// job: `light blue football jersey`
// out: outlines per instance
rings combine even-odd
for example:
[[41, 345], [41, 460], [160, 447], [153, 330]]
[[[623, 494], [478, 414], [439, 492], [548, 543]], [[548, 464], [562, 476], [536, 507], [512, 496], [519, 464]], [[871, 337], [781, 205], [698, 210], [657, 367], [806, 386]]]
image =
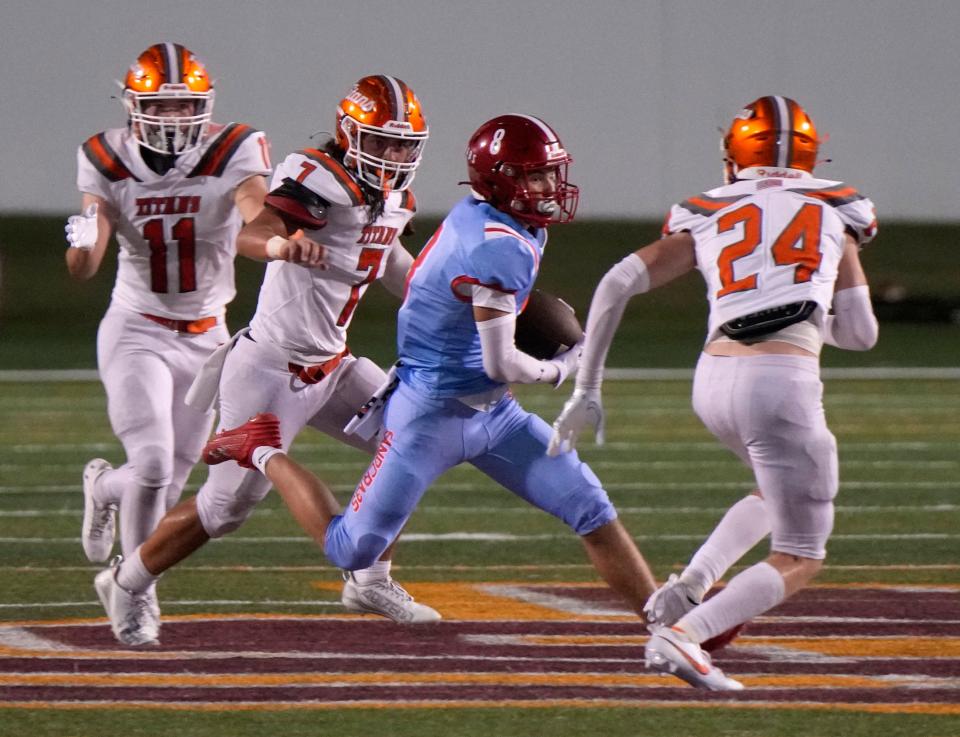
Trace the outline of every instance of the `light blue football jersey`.
[[437, 398], [456, 397], [484, 392], [501, 385], [488, 377], [483, 370], [481, 345], [472, 310], [471, 293], [473, 285], [482, 285], [515, 295], [518, 312], [526, 302], [537, 276], [546, 241], [546, 229], [529, 230], [515, 219], [484, 202], [468, 196], [455, 205], [417, 258], [408, 275], [406, 294], [398, 316], [398, 355], [402, 364], [398, 372], [402, 381], [427, 396]]

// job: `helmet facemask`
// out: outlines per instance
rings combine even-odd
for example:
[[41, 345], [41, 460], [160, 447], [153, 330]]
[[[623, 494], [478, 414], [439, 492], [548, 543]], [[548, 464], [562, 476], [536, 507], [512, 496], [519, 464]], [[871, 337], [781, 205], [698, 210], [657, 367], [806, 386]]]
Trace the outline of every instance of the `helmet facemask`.
[[[143, 147], [161, 154], [178, 156], [193, 151], [201, 145], [211, 119], [215, 91], [200, 92], [192, 90], [185, 84], [161, 84], [157, 92], [139, 92], [128, 88], [123, 91], [123, 102], [128, 112], [132, 134]], [[149, 111], [152, 106], [192, 104], [192, 113], [171, 115]]]
[[[378, 190], [385, 192], [406, 190], [414, 180], [416, 171], [420, 164], [425, 144], [429, 134], [427, 130], [416, 131], [410, 122], [388, 121], [382, 126], [369, 125], [341, 113], [339, 126], [342, 138], [347, 144], [344, 159], [346, 164], [352, 164], [360, 180]], [[398, 148], [404, 152], [403, 160], [398, 161], [386, 156], [387, 152]]]
[[[571, 159], [568, 157], [556, 164], [536, 165], [520, 165], [505, 163], [500, 166], [497, 173], [497, 181], [493, 186], [494, 204], [502, 206], [519, 219], [538, 227], [543, 227], [550, 224], [570, 222], [574, 218], [579, 199], [579, 187], [568, 182], [568, 172]], [[548, 171], [556, 172], [551, 191], [538, 191], [539, 187], [531, 182], [531, 178], [544, 177]]]

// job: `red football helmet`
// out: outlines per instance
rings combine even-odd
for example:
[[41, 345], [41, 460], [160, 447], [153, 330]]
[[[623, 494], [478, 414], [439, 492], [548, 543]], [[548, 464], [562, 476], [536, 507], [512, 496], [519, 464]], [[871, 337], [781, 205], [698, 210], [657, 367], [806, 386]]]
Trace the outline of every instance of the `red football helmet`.
[[[128, 70], [123, 87], [122, 101], [128, 112], [132, 134], [142, 146], [162, 154], [181, 155], [199, 147], [211, 119], [214, 97], [213, 85], [203, 63], [190, 51], [181, 45], [172, 43], [158, 43], [145, 50]], [[157, 106], [167, 109], [164, 113], [157, 110]]]
[[[400, 78], [384, 75], [372, 75], [360, 79], [340, 103], [337, 110], [336, 131], [337, 144], [345, 151], [345, 163], [352, 165], [360, 179], [375, 188], [384, 192], [406, 190], [412, 182], [422, 157], [423, 149], [429, 133], [419, 100], [411, 89]], [[387, 155], [391, 149], [403, 151], [403, 160], [398, 161], [396, 152], [392, 157]]]
[[[493, 119], [483, 124], [470, 138], [466, 152], [469, 181], [474, 193], [497, 208], [526, 223], [539, 227], [573, 220], [579, 198], [579, 188], [568, 181], [568, 171], [572, 158], [564, 148], [556, 132], [540, 119], [528, 115], [508, 114]], [[556, 176], [555, 186], [542, 191], [530, 187], [530, 173], [553, 171]]]
[[817, 154], [820, 141], [812, 120], [799, 104], [791, 99], [779, 96], [764, 96], [751, 103], [735, 116], [722, 142], [725, 167], [725, 178], [728, 183], [736, 179], [737, 172], [748, 167], [769, 167], [773, 169], [797, 169], [812, 173], [817, 161]]

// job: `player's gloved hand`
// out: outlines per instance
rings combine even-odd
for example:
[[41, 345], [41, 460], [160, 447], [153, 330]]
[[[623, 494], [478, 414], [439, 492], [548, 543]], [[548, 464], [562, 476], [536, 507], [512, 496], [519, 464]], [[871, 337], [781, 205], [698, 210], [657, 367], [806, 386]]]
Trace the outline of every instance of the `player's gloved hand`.
[[548, 445], [547, 455], [553, 457], [572, 450], [580, 433], [588, 424], [595, 428], [597, 445], [602, 445], [604, 441], [604, 429], [605, 419], [599, 389], [591, 389], [577, 388], [566, 402], [562, 411], [553, 424], [553, 432]]
[[328, 267], [325, 261], [325, 247], [310, 238], [305, 237], [303, 230], [299, 229], [286, 239], [281, 236], [274, 236], [267, 241], [266, 248], [266, 256], [272, 260], [282, 260], [326, 271]]
[[96, 245], [98, 234], [98, 225], [97, 220], [98, 202], [93, 202], [86, 207], [81, 214], [70, 216], [65, 227], [66, 237], [70, 247], [89, 251]]
[[583, 348], [582, 340], [571, 348], [559, 354], [549, 361], [557, 367], [559, 371], [559, 375], [554, 383], [554, 388], [558, 388], [567, 377], [575, 373], [578, 367]]

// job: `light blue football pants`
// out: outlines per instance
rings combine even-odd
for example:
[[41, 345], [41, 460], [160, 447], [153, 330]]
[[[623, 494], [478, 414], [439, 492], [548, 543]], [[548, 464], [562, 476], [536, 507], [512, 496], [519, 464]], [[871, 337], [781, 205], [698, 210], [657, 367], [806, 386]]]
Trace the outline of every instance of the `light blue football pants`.
[[401, 531], [429, 485], [446, 470], [467, 461], [524, 500], [567, 523], [579, 536], [587, 534], [616, 519], [617, 513], [595, 474], [573, 451], [552, 459], [545, 454], [552, 429], [543, 419], [524, 410], [509, 391], [491, 411], [477, 411], [454, 399], [433, 399], [421, 396], [402, 381], [386, 405], [382, 441], [343, 514], [333, 519], [326, 533], [325, 553], [332, 563], [346, 570], [364, 569], [374, 563]]

